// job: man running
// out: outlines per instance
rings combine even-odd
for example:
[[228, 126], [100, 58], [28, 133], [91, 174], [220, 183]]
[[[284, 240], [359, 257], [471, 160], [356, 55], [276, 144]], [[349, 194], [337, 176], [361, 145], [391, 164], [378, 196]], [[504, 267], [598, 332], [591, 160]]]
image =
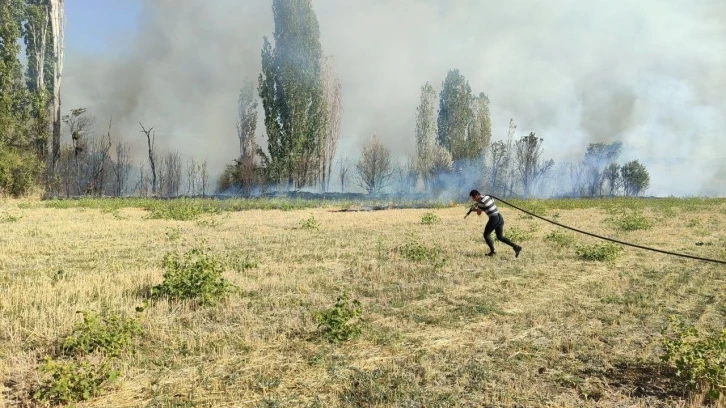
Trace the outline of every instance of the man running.
[[469, 195], [475, 203], [477, 215], [481, 215], [482, 212], [485, 212], [489, 218], [484, 230], [483, 235], [486, 243], [489, 247], [490, 251], [486, 256], [494, 256], [496, 253], [493, 241], [490, 234], [494, 231], [498, 240], [508, 245], [514, 249], [515, 253], [515, 257], [518, 257], [522, 249], [519, 245], [515, 244], [503, 235], [504, 220], [502, 216], [499, 212], [493, 198], [487, 195], [482, 196], [477, 190], [472, 190]]

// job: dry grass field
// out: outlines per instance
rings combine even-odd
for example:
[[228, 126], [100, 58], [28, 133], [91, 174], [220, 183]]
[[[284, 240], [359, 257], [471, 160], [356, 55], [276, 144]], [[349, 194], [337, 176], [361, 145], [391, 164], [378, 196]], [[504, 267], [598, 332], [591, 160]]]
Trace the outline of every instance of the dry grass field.
[[[626, 247], [612, 260], [584, 259], [580, 245], [601, 244], [598, 240], [562, 230], [502, 205], [506, 233], [525, 248], [517, 260], [512, 250], [497, 241], [498, 256], [488, 259], [481, 235], [485, 219], [474, 214], [464, 220], [466, 206], [363, 212], [335, 212], [342, 207], [333, 203], [312, 208], [203, 212], [184, 217], [153, 212], [131, 205], [84, 202], [59, 205], [38, 200], [0, 201], [0, 406], [44, 406], [69, 389], [92, 389], [87, 384], [103, 378], [102, 361], [119, 373], [115, 381], [102, 382], [78, 407], [700, 407], [704, 393], [691, 391], [686, 380], [660, 358], [671, 315], [707, 334], [723, 330], [726, 317], [726, 266], [659, 254]], [[517, 201], [522, 205], [565, 224], [631, 242], [712, 258], [726, 259], [726, 200], [676, 199]], [[151, 288], [162, 283], [166, 253], [182, 255], [199, 246], [223, 265], [223, 277], [238, 288], [217, 304], [150, 297]], [[110, 341], [121, 349], [116, 358], [106, 351], [66, 353], [61, 345], [84, 319], [78, 311], [119, 314], [140, 323], [141, 331], [126, 330], [127, 339]], [[360, 332], [336, 344], [329, 341], [315, 319], [319, 312], [331, 309], [343, 292], [360, 302], [360, 316], [350, 321]], [[71, 364], [47, 373], [39, 370], [46, 356]]]

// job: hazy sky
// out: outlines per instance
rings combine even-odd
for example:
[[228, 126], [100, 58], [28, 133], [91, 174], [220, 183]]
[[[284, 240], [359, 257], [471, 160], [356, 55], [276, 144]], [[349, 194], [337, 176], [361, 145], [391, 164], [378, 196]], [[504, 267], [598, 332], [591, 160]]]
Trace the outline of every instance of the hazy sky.
[[[488, 0], [312, 0], [321, 26], [321, 41], [325, 52], [335, 57], [343, 88], [344, 108], [340, 152], [355, 158], [362, 142], [375, 131], [399, 158], [414, 152], [414, 118], [421, 85], [428, 81], [438, 90], [448, 70], [457, 67], [469, 80], [474, 92], [486, 92], [491, 99], [494, 140], [505, 137], [510, 116], [518, 123], [518, 137], [533, 130], [544, 139], [545, 155], [559, 162], [579, 159], [589, 142], [622, 140], [625, 144], [623, 159], [638, 158], [651, 170], [651, 193], [659, 195], [726, 194], [726, 134], [726, 3], [721, 0], [612, 0], [500, 1]], [[144, 141], [137, 122], [156, 127], [159, 147], [175, 146], [182, 154], [208, 158], [215, 171], [232, 160], [238, 148], [234, 127], [237, 93], [245, 80], [257, 80], [263, 35], [272, 36], [271, 0], [66, 0], [68, 29], [63, 101], [66, 110], [83, 105], [99, 117], [100, 124], [113, 112], [119, 136], [135, 143], [142, 159]], [[263, 123], [257, 123], [261, 142]]]

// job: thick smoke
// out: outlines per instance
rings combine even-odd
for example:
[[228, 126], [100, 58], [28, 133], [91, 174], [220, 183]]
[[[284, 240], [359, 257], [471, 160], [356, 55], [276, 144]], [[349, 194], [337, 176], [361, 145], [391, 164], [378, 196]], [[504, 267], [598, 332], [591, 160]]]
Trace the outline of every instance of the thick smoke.
[[[518, 137], [534, 131], [544, 139], [545, 155], [559, 162], [580, 160], [589, 142], [623, 140], [623, 159], [638, 158], [651, 172], [651, 193], [658, 195], [726, 195], [723, 176], [726, 159], [726, 98], [726, 6], [722, 0], [655, 0], [531, 1], [457, 0], [370, 0], [364, 1], [314, 0], [324, 50], [335, 57], [343, 88], [344, 110], [339, 154], [357, 158], [362, 142], [375, 132], [386, 142], [398, 159], [414, 153], [415, 110], [422, 84], [428, 81], [438, 90], [449, 68], [459, 68], [476, 92], [487, 92], [491, 101], [494, 141], [505, 137], [510, 116], [518, 123]], [[156, 127], [159, 149], [178, 148], [182, 154], [210, 160], [211, 169], [217, 172], [234, 158], [238, 148], [234, 127], [237, 94], [244, 81], [258, 78], [262, 35], [273, 36], [271, 0], [145, 0], [138, 32], [129, 34], [112, 57], [74, 54], [68, 46], [63, 101], [66, 108], [85, 106], [100, 118], [113, 112], [119, 136], [134, 142], [142, 160], [144, 141], [137, 122]]]

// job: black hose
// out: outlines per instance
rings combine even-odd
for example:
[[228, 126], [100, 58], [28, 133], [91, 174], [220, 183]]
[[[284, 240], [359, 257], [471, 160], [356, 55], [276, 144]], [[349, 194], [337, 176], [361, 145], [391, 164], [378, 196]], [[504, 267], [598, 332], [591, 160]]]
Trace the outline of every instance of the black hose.
[[500, 198], [491, 195], [489, 196], [503, 203], [529, 215], [558, 226], [564, 228], [583, 234], [624, 245], [655, 252], [676, 256], [698, 260], [723, 264], [726, 264], [726, 260], [711, 259], [685, 254], [672, 252], [658, 249], [625, 242], [602, 236], [584, 231], [555, 222], [537, 215], [531, 212], [516, 206]]

